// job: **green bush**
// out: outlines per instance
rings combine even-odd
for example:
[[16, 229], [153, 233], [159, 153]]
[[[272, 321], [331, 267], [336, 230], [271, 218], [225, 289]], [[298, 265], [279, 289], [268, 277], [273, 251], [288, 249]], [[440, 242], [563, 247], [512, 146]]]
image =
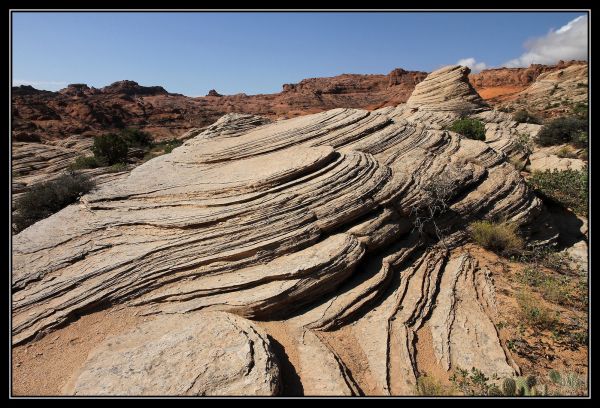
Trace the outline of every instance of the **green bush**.
[[485, 248], [500, 253], [514, 253], [520, 251], [524, 244], [522, 238], [517, 234], [517, 225], [506, 222], [495, 223], [488, 221], [475, 221], [468, 227], [472, 238], [476, 243]]
[[516, 392], [516, 383], [514, 379], [510, 378], [505, 378], [502, 384], [502, 389], [503, 391], [505, 396], [514, 396]]
[[161, 142], [156, 146], [158, 147], [162, 147], [164, 153], [171, 153], [173, 149], [182, 145], [183, 141], [176, 139], [171, 139], [173, 140], [169, 140]]
[[147, 132], [138, 129], [128, 128], [123, 130], [120, 134], [123, 139], [129, 147], [139, 147], [137, 148], [151, 147], [153, 144], [153, 140], [151, 135]]
[[485, 127], [484, 123], [480, 121], [475, 119], [464, 118], [455, 121], [448, 129], [455, 132], [460, 134], [470, 139], [481, 140], [485, 140]]
[[88, 169], [100, 167], [101, 165], [95, 156], [79, 156], [69, 167], [71, 170]]
[[117, 163], [113, 165], [112, 165], [108, 168], [108, 172], [110, 173], [114, 173], [126, 171], [127, 169], [127, 164], [123, 163]]
[[555, 169], [551, 171], [547, 170], [542, 172], [535, 170], [528, 181], [535, 191], [543, 197], [571, 209], [576, 213], [580, 215], [587, 216], [588, 210], [588, 179], [587, 168], [579, 171], [569, 170], [559, 171]]
[[530, 326], [542, 329], [551, 329], [557, 324], [558, 320], [551, 310], [541, 305], [539, 301], [531, 296], [530, 292], [523, 291], [517, 296], [517, 300], [519, 307], [519, 318]]
[[47, 182], [36, 185], [17, 200], [15, 205], [16, 213], [13, 217], [13, 229], [15, 233], [19, 232], [38, 221], [47, 217], [72, 203], [76, 202], [80, 196], [90, 191], [95, 185], [93, 181], [83, 174], [75, 172], [69, 172], [52, 181]]
[[525, 110], [520, 110], [516, 112], [515, 112], [513, 116], [513, 120], [519, 123], [541, 124], [541, 120], [536, 116], [532, 114]]
[[98, 161], [106, 164], [107, 165], [111, 165], [122, 162], [125, 162], [127, 158], [128, 146], [124, 139], [120, 135], [112, 133], [94, 137], [94, 143], [91, 150]]
[[589, 104], [580, 102], [575, 104], [571, 107], [572, 114], [586, 121], [588, 120], [589, 110], [588, 105]]
[[581, 144], [581, 132], [587, 132], [588, 126], [588, 121], [578, 117], [563, 117], [556, 119], [542, 127], [536, 138], [537, 143], [542, 146], [546, 146], [557, 145], [567, 143]]

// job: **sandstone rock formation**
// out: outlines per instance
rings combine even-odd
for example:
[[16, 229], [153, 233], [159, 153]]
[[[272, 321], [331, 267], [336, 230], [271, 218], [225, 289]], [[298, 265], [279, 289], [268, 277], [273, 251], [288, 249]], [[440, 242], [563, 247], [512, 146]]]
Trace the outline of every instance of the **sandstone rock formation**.
[[[581, 159], [573, 157], [561, 157], [559, 156], [561, 149], [566, 149], [569, 151], [568, 146], [563, 145], [561, 146], [539, 147], [529, 156], [530, 163], [527, 168], [531, 172], [535, 171], [556, 170], [560, 171], [567, 170], [573, 170], [578, 171], [586, 168], [587, 165], [585, 161]], [[576, 151], [572, 153], [574, 154], [581, 153]]]
[[588, 67], [587, 63], [569, 65], [562, 69], [555, 70], [544, 73], [538, 76], [536, 80], [528, 87], [520, 92], [513, 95], [509, 100], [501, 101], [494, 105], [498, 108], [509, 108], [513, 110], [525, 109], [531, 112], [539, 112], [546, 116], [556, 116], [570, 114], [571, 106], [578, 103], [588, 103]]
[[91, 88], [84, 84], [72, 84], [58, 92], [39, 91], [29, 86], [13, 87], [12, 98], [13, 109], [12, 120], [13, 139], [21, 141], [32, 140], [37, 141], [67, 137], [74, 134], [95, 135], [108, 131], [114, 131], [126, 126], [138, 127], [153, 134], [157, 138], [175, 138], [190, 128], [201, 128], [213, 123], [225, 113], [242, 113], [266, 116], [273, 119], [284, 115], [294, 116], [342, 107], [371, 108], [405, 102], [416, 84], [425, 78], [427, 73], [397, 69], [386, 75], [340, 75], [335, 77], [306, 79], [296, 84], [284, 84], [282, 93], [258, 95], [221, 95], [212, 89], [207, 96], [194, 98], [168, 92], [160, 86], [142, 86], [133, 81], [120, 81], [99, 89]]
[[[190, 128], [201, 128], [211, 124], [226, 113], [242, 113], [259, 115], [271, 118], [291, 117], [343, 107], [348, 108], [374, 109], [386, 106], [394, 106], [406, 102], [416, 85], [425, 79], [427, 73], [396, 68], [387, 75], [368, 75], [346, 74], [333, 77], [305, 79], [296, 84], [284, 84], [282, 92], [277, 94], [249, 95], [244, 94], [220, 96], [214, 89], [205, 97], [192, 98], [168, 92], [160, 86], [146, 87], [131, 81], [120, 81], [100, 89], [81, 84], [72, 84], [58, 92], [40, 91], [26, 85], [12, 88], [12, 138], [17, 141], [38, 141], [68, 137], [76, 134], [91, 135], [117, 130], [123, 126], [134, 126], [150, 132], [157, 138], [174, 138]], [[587, 63], [583, 61], [570, 61], [552, 65], [532, 65], [527, 68], [502, 68], [485, 70], [468, 76], [469, 80], [484, 99], [493, 106], [534, 109], [544, 113], [549, 102], [560, 101], [556, 97], [579, 100], [579, 94], [587, 94], [587, 89], [577, 84], [587, 84]], [[527, 94], [518, 94], [534, 83], [541, 76], [566, 70], [568, 77], [572, 67], [585, 67], [586, 71], [577, 71], [574, 87], [561, 85], [563, 77], [557, 78], [558, 93], [549, 95], [545, 86], [540, 89], [533, 89], [535, 103], [529, 107]], [[559, 113], [564, 106], [549, 108], [549, 114]]]
[[266, 334], [261, 328], [238, 316], [220, 312], [174, 316], [163, 316], [138, 326], [129, 332], [110, 338], [91, 353], [74, 382], [73, 389], [65, 392], [81, 396], [92, 395], [172, 395], [207, 395], [260, 396], [277, 395], [280, 388], [280, 376], [278, 363]]
[[420, 108], [424, 110], [437, 111], [441, 112], [446, 111], [471, 112], [481, 110], [488, 107], [485, 103], [473, 88], [468, 80], [469, 68], [461, 66], [450, 66], [437, 70], [431, 74], [422, 82], [416, 85], [415, 89], [406, 103], [409, 108]]
[[[173, 362], [185, 361], [182, 383], [168, 379], [157, 389], [160, 394], [277, 392], [277, 377], [266, 338], [255, 325], [225, 312], [257, 321], [280, 320], [295, 341], [297, 365], [305, 395], [360, 395], [366, 392], [355, 376], [364, 375], [372, 393], [380, 395], [413, 395], [419, 370], [416, 351], [425, 330], [429, 333], [434, 364], [444, 370], [476, 366], [487, 375], [512, 375], [520, 371], [500, 342], [494, 323], [494, 286], [489, 274], [461, 244], [466, 240], [465, 228], [472, 220], [503, 219], [516, 223], [528, 239], [557, 239], [549, 224], [540, 236], [536, 223], [545, 222], [544, 208], [507, 158], [517, 124], [486, 106], [466, 80], [467, 68], [447, 66], [420, 83], [407, 104], [374, 110], [338, 109], [271, 123], [248, 115], [228, 115], [171, 152], [142, 164], [121, 180], [106, 183], [74, 204], [20, 232], [13, 240], [13, 344], [19, 344], [50, 331], [92, 308], [123, 304], [154, 320], [100, 346], [89, 358], [74, 388], [75, 392], [143, 394], [156, 385], [155, 380], [180, 369], [158, 356], [171, 343], [177, 352]], [[465, 113], [485, 120], [488, 133], [499, 136], [485, 142], [470, 140], [442, 128]], [[222, 346], [216, 339], [233, 344], [232, 362], [220, 368], [206, 362], [207, 353]], [[345, 337], [366, 368], [359, 370], [339, 342], [340, 332]], [[249, 341], [254, 345], [254, 367], [247, 353]], [[248, 383], [239, 376], [250, 369], [253, 373]], [[213, 377], [204, 374], [203, 367], [215, 373]], [[224, 377], [222, 386], [210, 381]], [[136, 374], [147, 367], [150, 374]]]

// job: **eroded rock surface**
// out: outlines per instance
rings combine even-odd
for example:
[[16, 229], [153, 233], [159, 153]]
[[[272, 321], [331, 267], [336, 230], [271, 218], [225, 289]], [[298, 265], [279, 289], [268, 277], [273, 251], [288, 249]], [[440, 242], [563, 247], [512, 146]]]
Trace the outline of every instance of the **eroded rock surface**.
[[75, 382], [72, 392], [76, 395], [173, 395], [213, 395], [262, 396], [277, 395], [280, 389], [280, 376], [278, 363], [265, 332], [249, 321], [234, 315], [220, 312], [214, 312], [166, 317], [160, 317], [138, 326], [129, 332], [109, 338], [90, 353]]
[[[149, 161], [133, 170], [124, 180], [106, 183], [74, 204], [17, 234], [13, 242], [13, 343], [18, 344], [46, 332], [93, 307], [118, 303], [140, 307], [144, 315], [177, 325], [182, 316], [202, 316], [211, 311], [222, 311], [257, 320], [284, 319], [295, 335], [306, 394], [361, 395], [362, 391], [331, 335], [334, 330], [347, 329], [357, 341], [356, 347], [365, 358], [373, 388], [380, 394], [413, 394], [418, 371], [414, 341], [418, 330], [427, 322], [434, 338], [432, 352], [444, 370], [473, 363], [487, 374], [510, 374], [516, 371], [502, 348], [490, 316], [493, 309], [493, 287], [487, 275], [468, 254], [459, 251], [469, 221], [484, 219], [507, 219], [522, 227], [524, 234], [535, 237], [535, 220], [543, 219], [544, 209], [502, 151], [489, 143], [467, 139], [442, 128], [463, 114], [482, 115], [492, 134], [509, 134], [519, 126], [487, 108], [465, 80], [467, 69], [451, 67], [432, 74], [410, 104], [376, 110], [340, 109], [265, 124], [245, 115], [226, 117], [167, 154]], [[103, 374], [111, 368], [92, 356], [88, 372], [97, 365]], [[179, 385], [170, 384], [161, 393], [180, 393]], [[141, 353], [130, 362], [138, 366], [145, 358]], [[112, 353], [114, 345], [99, 349]]]

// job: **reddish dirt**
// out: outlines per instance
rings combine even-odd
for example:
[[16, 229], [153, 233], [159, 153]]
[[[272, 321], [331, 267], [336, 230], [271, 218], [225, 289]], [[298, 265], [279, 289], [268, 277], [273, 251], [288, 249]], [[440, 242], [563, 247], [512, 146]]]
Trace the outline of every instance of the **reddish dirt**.
[[12, 348], [12, 393], [16, 396], [40, 396], [63, 395], [63, 389], [81, 367], [85, 361], [89, 352], [107, 337], [124, 331], [149, 318], [136, 316], [133, 308], [116, 307], [85, 315], [66, 326], [56, 330], [41, 338]]

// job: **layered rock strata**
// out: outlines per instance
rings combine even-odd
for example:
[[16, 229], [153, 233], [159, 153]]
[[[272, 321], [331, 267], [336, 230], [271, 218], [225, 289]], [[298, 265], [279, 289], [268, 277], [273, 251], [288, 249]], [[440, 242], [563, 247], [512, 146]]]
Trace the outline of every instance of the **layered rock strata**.
[[[334, 340], [333, 333], [344, 329], [356, 342], [357, 353], [364, 356], [374, 392], [381, 394], [414, 394], [419, 369], [415, 355], [419, 330], [430, 330], [436, 363], [444, 370], [475, 365], [487, 375], [509, 375], [519, 372], [500, 343], [493, 321], [493, 285], [488, 274], [469, 253], [459, 249], [471, 220], [504, 219], [521, 226], [525, 234], [535, 234], [532, 222], [542, 216], [544, 208], [503, 153], [483, 142], [468, 139], [442, 128], [469, 109], [470, 115], [485, 114], [487, 108], [464, 86], [467, 70], [453, 66], [431, 74], [410, 104], [372, 111], [340, 109], [269, 123], [242, 116], [231, 116], [187, 141], [183, 145], [134, 169], [124, 180], [105, 183], [73, 205], [15, 235], [13, 243], [13, 344], [19, 344], [49, 331], [92, 308], [114, 304], [134, 305], [142, 314], [174, 325], [172, 339], [182, 351], [195, 341], [215, 342], [193, 334], [189, 344], [178, 335], [181, 316], [190, 316], [192, 327], [204, 327], [207, 312], [226, 312], [257, 321], [281, 319], [296, 339], [305, 394], [360, 395], [364, 393]], [[143, 393], [122, 369], [122, 352], [107, 343], [99, 348], [100, 357], [89, 356], [85, 373], [100, 373], [100, 384], [118, 384], [120, 392]], [[136, 354], [130, 364], [143, 367], [160, 348], [142, 333], [154, 332], [154, 326], [143, 327], [118, 339], [131, 348], [148, 346], [151, 353]], [[160, 393], [178, 393], [191, 384], [187, 375], [181, 385], [168, 382]], [[209, 393], [211, 383], [193, 381], [190, 391]], [[98, 390], [84, 376], [76, 390]], [[502, 132], [505, 120], [495, 120], [494, 132]]]

